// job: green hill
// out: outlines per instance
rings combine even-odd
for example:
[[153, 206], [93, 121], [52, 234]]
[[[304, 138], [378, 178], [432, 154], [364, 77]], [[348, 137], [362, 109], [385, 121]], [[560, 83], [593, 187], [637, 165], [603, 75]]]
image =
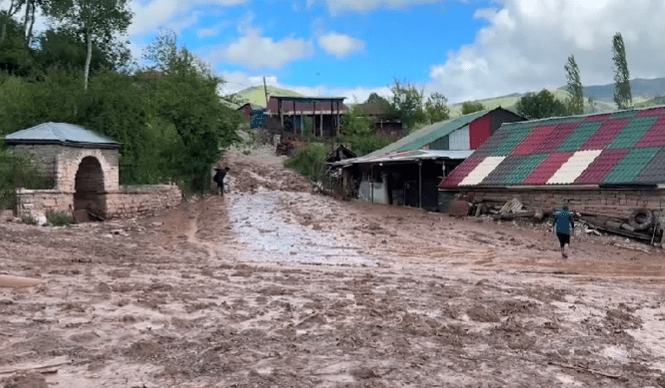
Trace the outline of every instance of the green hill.
[[[523, 95], [523, 94], [514, 93], [509, 95], [492, 98], [477, 100], [482, 103], [485, 108], [491, 110], [500, 107], [510, 110], [515, 111], [517, 103]], [[451, 116], [455, 117], [461, 115], [462, 103], [450, 105]], [[553, 90], [552, 92], [556, 98], [563, 101], [567, 99], [570, 94], [564, 90]]]
[[[266, 98], [264, 88], [263, 86], [258, 86], [256, 87], [251, 87], [243, 90], [235, 94], [239, 100], [243, 100], [245, 104], [248, 102], [254, 104], [264, 107], [266, 106]], [[290, 90], [277, 88], [272, 86], [267, 86], [268, 96], [287, 96], [298, 97], [303, 95], [296, 92]]]
[[[521, 94], [514, 93], [509, 95], [486, 99], [478, 100], [487, 109], [493, 109], [500, 107], [513, 111], [516, 111], [516, 104], [523, 95]], [[614, 103], [596, 100], [593, 102], [593, 106], [589, 104], [589, 100], [585, 97], [585, 114], [608, 112], [616, 110]], [[558, 89], [556, 90], [550, 90], [558, 100], [565, 101], [571, 95], [565, 90]], [[462, 103], [450, 105], [451, 116], [456, 117], [461, 115]]]
[[[655, 97], [665, 95], [665, 78], [645, 79], [636, 78], [631, 80], [631, 90], [634, 104], [651, 99]], [[590, 97], [596, 100], [614, 104], [614, 83], [610, 84], [590, 86], [584, 87], [584, 93], [585, 97]], [[558, 88], [563, 90], [566, 86]]]

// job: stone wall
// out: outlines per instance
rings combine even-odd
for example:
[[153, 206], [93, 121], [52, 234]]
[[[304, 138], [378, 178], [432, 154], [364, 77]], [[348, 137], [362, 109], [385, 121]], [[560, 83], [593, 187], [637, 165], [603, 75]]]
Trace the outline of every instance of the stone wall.
[[164, 209], [173, 208], [179, 205], [182, 200], [182, 193], [177, 185], [157, 185], [153, 186], [147, 186], [139, 188], [135, 187], [126, 187], [119, 191], [104, 194], [106, 205], [106, 218], [126, 218], [136, 216], [142, 216], [151, 215], [160, 210]]
[[97, 149], [66, 147], [61, 147], [62, 149], [58, 156], [58, 164], [57, 189], [64, 191], [75, 191], [76, 174], [83, 159], [87, 157], [94, 157], [99, 163], [103, 172], [103, 183], [104, 191], [111, 192], [119, 190], [119, 153], [117, 149]]
[[544, 208], [560, 208], [566, 200], [572, 210], [582, 213], [588, 213], [623, 218], [628, 218], [636, 208], [646, 208], [652, 210], [665, 210], [665, 189], [610, 189], [588, 188], [557, 188], [491, 189], [475, 188], [461, 192], [473, 192], [476, 200], [491, 199], [497, 199], [501, 201], [507, 201], [513, 198], [517, 198], [526, 205], [537, 206]]
[[32, 217], [36, 218], [40, 215], [45, 215], [49, 213], [53, 213], [72, 212], [74, 200], [73, 193], [68, 193], [55, 190], [33, 190], [19, 189], [17, 192], [17, 216], [22, 218], [27, 217]]
[[57, 177], [58, 157], [63, 147], [59, 145], [50, 145], [19, 145], [13, 146], [13, 149], [30, 155], [37, 168], [46, 176], [55, 180]]
[[[182, 193], [177, 185], [156, 185], [139, 188], [126, 187], [114, 192], [107, 192], [101, 194], [106, 204], [105, 218], [109, 219], [151, 215], [161, 210], [178, 206], [182, 200]], [[74, 201], [74, 193], [55, 190], [29, 190], [19, 189], [17, 193], [18, 206], [17, 215], [22, 218], [29, 216], [36, 218], [40, 215], [45, 215], [49, 213], [72, 213]]]
[[19, 145], [13, 146], [16, 150], [26, 152], [32, 156], [36, 166], [47, 175], [55, 179], [56, 183], [55, 190], [66, 191], [74, 191], [76, 175], [80, 165], [83, 159], [88, 156], [96, 158], [100, 164], [103, 172], [104, 191], [115, 191], [119, 190], [119, 153], [118, 149], [83, 148], [47, 144], [45, 145]]

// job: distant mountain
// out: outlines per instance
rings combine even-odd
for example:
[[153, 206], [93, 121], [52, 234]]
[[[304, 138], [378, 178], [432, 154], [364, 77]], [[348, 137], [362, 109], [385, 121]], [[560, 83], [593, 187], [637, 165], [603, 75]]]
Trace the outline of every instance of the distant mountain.
[[[478, 100], [477, 101], [482, 103], [485, 108], [489, 110], [501, 107], [508, 110], [516, 111], [516, 104], [524, 94], [514, 93], [507, 95], [493, 98]], [[450, 106], [451, 116], [455, 117], [461, 115], [462, 103], [458, 103]], [[554, 90], [552, 92], [557, 99], [564, 101], [569, 97], [569, 93], [564, 90]]]
[[[652, 99], [652, 98], [665, 95], [665, 78], [645, 79], [636, 78], [630, 81], [633, 99], [638, 101]], [[602, 101], [614, 104], [614, 83], [610, 84], [584, 87], [584, 93], [585, 97], [592, 98], [597, 101]], [[564, 90], [565, 86], [558, 89]]]
[[[257, 86], [245, 89], [237, 93], [236, 94], [239, 99], [244, 100], [244, 104], [248, 102], [254, 104], [264, 107], [266, 106], [266, 98], [264, 88], [263, 86]], [[269, 96], [277, 96], [298, 97], [303, 96], [296, 92], [290, 90], [277, 88], [272, 86], [268, 86], [267, 91]]]

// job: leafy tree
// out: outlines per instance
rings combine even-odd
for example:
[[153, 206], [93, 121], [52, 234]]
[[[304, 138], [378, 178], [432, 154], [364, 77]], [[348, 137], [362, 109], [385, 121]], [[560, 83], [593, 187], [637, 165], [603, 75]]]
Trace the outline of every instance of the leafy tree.
[[365, 103], [374, 103], [385, 104], [389, 104], [389, 101], [385, 98], [381, 96], [374, 92], [369, 95], [369, 96]]
[[393, 95], [390, 104], [389, 112], [385, 115], [387, 119], [400, 119], [407, 129], [412, 129], [418, 123], [427, 122], [427, 117], [423, 107], [423, 91], [417, 89], [415, 85], [407, 81], [401, 82], [396, 79], [390, 89]]
[[342, 143], [347, 145], [348, 147], [361, 156], [382, 148], [394, 141], [386, 137], [373, 135], [374, 122], [366, 116], [360, 103], [352, 106], [344, 116], [340, 137], [337, 139]]
[[10, 22], [15, 14], [19, 11], [25, 0], [9, 0], [9, 6], [7, 10], [0, 11], [0, 59], [2, 54], [2, 50], [1, 49], [6, 37], [7, 33], [7, 27]]
[[627, 63], [625, 49], [625, 45], [621, 34], [618, 31], [613, 38], [613, 57], [615, 73], [614, 79], [615, 83], [614, 100], [617, 105], [618, 109], [624, 109], [632, 105], [632, 95], [630, 83], [630, 75]]
[[[35, 51], [33, 55], [37, 63], [43, 71], [54, 66], [73, 71], [84, 68], [87, 57], [87, 51], [86, 42], [81, 39], [75, 32], [62, 28], [47, 30], [38, 37], [39, 49]], [[114, 51], [109, 52], [110, 46], [101, 47], [94, 41], [92, 49], [92, 55], [90, 63], [90, 72], [94, 74], [105, 68], [116, 70], [120, 68], [126, 63], [125, 56]]]
[[73, 123], [86, 126], [116, 139], [122, 144], [120, 159], [122, 184], [144, 184], [168, 182], [178, 182], [184, 191], [203, 191], [209, 186], [211, 166], [218, 160], [222, 150], [238, 139], [236, 130], [240, 122], [239, 115], [222, 104], [217, 92], [219, 84], [224, 81], [213, 75], [208, 67], [185, 49], [179, 49], [173, 33], [172, 59], [162, 71], [146, 68], [137, 69], [134, 74], [125, 73], [102, 68], [91, 76], [88, 91], [80, 87], [83, 69], [68, 69], [57, 64], [48, 68], [38, 77], [17, 77], [0, 71], [0, 136], [48, 121]]
[[[0, 70], [4, 70], [12, 74], [26, 76], [32, 71], [33, 61], [29, 51], [25, 47], [23, 43], [23, 34], [21, 25], [13, 18], [10, 17], [4, 20], [3, 25], [4, 36], [0, 41]], [[0, 19], [4, 15], [0, 12]]]
[[31, 47], [31, 42], [33, 34], [33, 29], [35, 22], [36, 18], [35, 16], [37, 7], [41, 8], [45, 14], [50, 6], [58, 3], [63, 0], [22, 0], [25, 5], [25, 13], [23, 21], [24, 23], [23, 29], [24, 33], [24, 46], [28, 51]]
[[175, 129], [182, 144], [183, 172], [191, 178], [192, 189], [196, 191], [207, 190], [210, 181], [209, 172], [221, 155], [220, 150], [239, 140], [236, 130], [241, 121], [239, 115], [221, 103], [217, 91], [224, 80], [212, 74], [208, 66], [187, 49], [178, 47], [175, 32], [163, 30], [146, 50], [145, 57], [153, 61], [157, 69], [163, 72], [163, 77], [153, 84], [155, 94], [153, 98], [159, 116], [171, 123]]
[[522, 97], [520, 99], [517, 104], [517, 113], [530, 119], [538, 119], [559, 116], [566, 116], [570, 115], [568, 108], [564, 103], [556, 99], [552, 93], [545, 89], [537, 94], [533, 93], [528, 93]]
[[440, 122], [448, 119], [450, 115], [449, 109], [447, 105], [447, 99], [442, 93], [435, 92], [430, 95], [425, 103], [425, 110], [430, 123]]
[[462, 103], [462, 115], [465, 115], [485, 110], [484, 106], [481, 102], [477, 101], [467, 101]]
[[89, 73], [92, 54], [93, 40], [101, 42], [111, 42], [115, 33], [124, 33], [130, 24], [132, 17], [127, 0], [60, 0], [51, 4], [47, 9], [48, 14], [53, 18], [62, 19], [68, 28], [79, 32], [84, 36], [87, 46], [87, 53], [84, 71], [84, 91], [88, 88]]
[[571, 95], [567, 102], [569, 110], [571, 114], [582, 114], [584, 110], [584, 102], [583, 89], [581, 81], [579, 68], [575, 60], [574, 55], [571, 55], [568, 59], [568, 61], [564, 68], [566, 72], [567, 84], [566, 89]]
[[366, 136], [371, 135], [374, 124], [365, 114], [360, 104], [354, 104], [349, 109], [345, 115], [344, 113], [341, 129], [341, 135], [352, 136]]

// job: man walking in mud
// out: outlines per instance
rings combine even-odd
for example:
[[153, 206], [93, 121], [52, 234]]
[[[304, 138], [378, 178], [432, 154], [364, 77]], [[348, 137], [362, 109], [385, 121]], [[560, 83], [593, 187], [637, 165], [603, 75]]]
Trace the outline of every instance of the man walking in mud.
[[556, 230], [556, 235], [559, 241], [561, 249], [561, 254], [564, 259], [569, 256], [565, 253], [565, 246], [570, 244], [571, 231], [574, 231], [574, 221], [572, 216], [567, 205], [564, 205], [561, 210], [554, 213], [554, 220], [553, 231]]
[[229, 170], [230, 170], [229, 167], [225, 167], [223, 170], [220, 168], [215, 168], [216, 173], [213, 179], [217, 184], [218, 192], [219, 195], [222, 196], [224, 195], [224, 179]]

